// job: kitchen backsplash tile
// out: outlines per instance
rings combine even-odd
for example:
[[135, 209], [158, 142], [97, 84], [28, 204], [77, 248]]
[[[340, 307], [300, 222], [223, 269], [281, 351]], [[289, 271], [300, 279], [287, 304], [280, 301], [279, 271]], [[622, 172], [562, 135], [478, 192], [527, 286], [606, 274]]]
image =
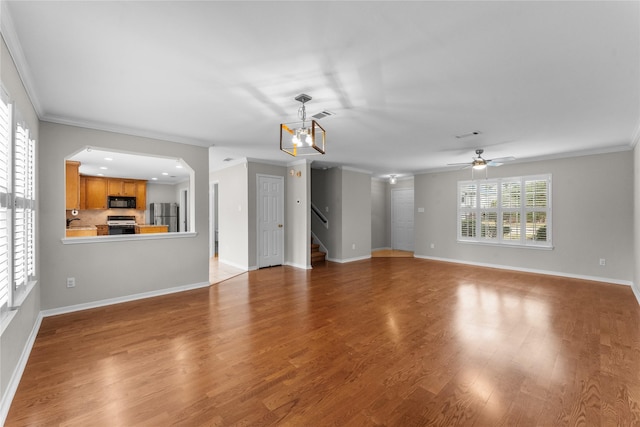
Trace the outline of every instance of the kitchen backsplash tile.
[[130, 209], [110, 209], [106, 210], [79, 210], [78, 215], [74, 217], [69, 209], [66, 212], [66, 219], [74, 218], [78, 218], [79, 220], [73, 222], [72, 226], [89, 226], [105, 224], [107, 223], [107, 217], [110, 215], [127, 215], [136, 216], [136, 224], [145, 224], [145, 211]]

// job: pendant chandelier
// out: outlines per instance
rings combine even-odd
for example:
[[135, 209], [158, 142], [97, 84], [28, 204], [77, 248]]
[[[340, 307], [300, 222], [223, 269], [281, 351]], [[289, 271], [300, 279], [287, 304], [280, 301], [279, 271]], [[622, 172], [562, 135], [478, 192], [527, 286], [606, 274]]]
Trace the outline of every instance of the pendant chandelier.
[[311, 100], [311, 96], [305, 94], [301, 94], [293, 98], [302, 104], [298, 111], [298, 115], [301, 121], [290, 123], [284, 123], [280, 125], [280, 149], [286, 153], [295, 157], [300, 156], [325, 154], [325, 131], [314, 119], [306, 123], [306, 112], [305, 103]]

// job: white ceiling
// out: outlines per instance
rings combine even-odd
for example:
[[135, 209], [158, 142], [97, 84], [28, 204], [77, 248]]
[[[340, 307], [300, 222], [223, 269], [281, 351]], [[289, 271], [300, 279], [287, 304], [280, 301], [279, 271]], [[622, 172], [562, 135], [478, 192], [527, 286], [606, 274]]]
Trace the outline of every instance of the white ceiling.
[[[113, 1], [5, 1], [1, 28], [41, 119], [213, 147], [219, 159], [245, 157], [284, 164], [295, 159], [279, 151], [279, 123], [297, 120], [296, 94], [307, 93], [314, 98], [307, 105], [309, 115], [326, 109], [336, 114], [320, 121], [327, 131], [327, 155], [312, 159], [322, 166], [341, 165], [373, 172], [375, 176], [411, 174], [444, 167], [449, 163], [470, 161], [476, 148], [484, 148], [486, 158], [513, 156], [520, 160], [629, 149], [640, 135], [640, 4], [635, 1], [456, 2], [375, 2]], [[464, 138], [455, 136], [478, 130], [480, 135]]]
[[152, 183], [163, 184], [177, 184], [189, 181], [192, 170], [182, 159], [170, 158], [110, 151], [88, 147], [88, 148], [68, 158], [80, 162], [80, 173], [84, 175], [127, 178], [146, 180]]

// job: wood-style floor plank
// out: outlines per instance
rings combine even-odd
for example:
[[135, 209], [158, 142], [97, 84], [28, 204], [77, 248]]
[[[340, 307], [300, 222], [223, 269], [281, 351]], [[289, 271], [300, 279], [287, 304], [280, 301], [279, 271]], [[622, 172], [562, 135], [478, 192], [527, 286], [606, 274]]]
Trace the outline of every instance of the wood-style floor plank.
[[349, 425], [532, 426], [583, 425], [640, 426], [640, 308], [630, 288], [625, 286], [475, 267], [411, 258], [374, 258], [347, 264], [326, 263], [309, 271], [280, 266], [242, 274], [207, 288], [47, 318], [43, 322], [6, 421], [6, 426], [108, 426]]

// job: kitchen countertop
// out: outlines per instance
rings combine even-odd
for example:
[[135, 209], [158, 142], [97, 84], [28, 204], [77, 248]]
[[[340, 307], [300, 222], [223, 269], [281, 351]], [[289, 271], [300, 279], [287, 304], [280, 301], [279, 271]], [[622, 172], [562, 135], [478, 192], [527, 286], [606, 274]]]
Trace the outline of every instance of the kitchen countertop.
[[84, 225], [74, 226], [73, 225], [67, 227], [67, 230], [97, 230], [97, 227], [95, 226], [82, 226]]
[[65, 233], [65, 237], [73, 237], [71, 238], [80, 237], [92, 237], [97, 236], [97, 227], [93, 226], [84, 226], [80, 225], [78, 226], [71, 226], [67, 227]]

